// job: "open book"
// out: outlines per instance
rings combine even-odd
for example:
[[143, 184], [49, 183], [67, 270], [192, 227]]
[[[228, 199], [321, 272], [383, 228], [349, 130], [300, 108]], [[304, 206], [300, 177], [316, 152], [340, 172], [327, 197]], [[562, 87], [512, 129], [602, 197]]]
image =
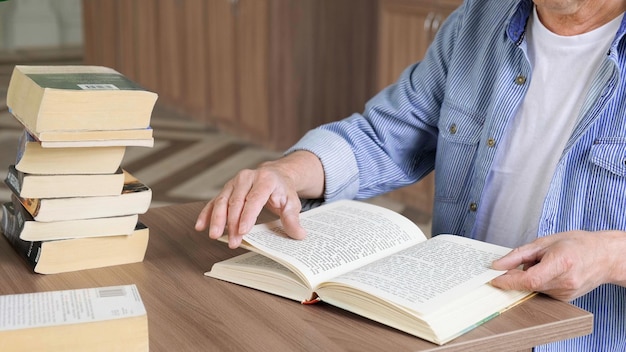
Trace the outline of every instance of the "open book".
[[531, 296], [532, 292], [506, 291], [492, 287], [489, 282], [504, 272], [490, 269], [492, 261], [508, 253], [510, 249], [454, 235], [440, 235], [428, 239], [414, 223], [400, 214], [383, 207], [359, 201], [336, 201], [300, 214], [300, 220], [308, 235], [303, 241], [287, 238], [279, 221], [257, 225], [244, 238], [242, 246], [251, 252], [215, 264], [205, 275], [306, 303], [320, 300], [438, 344], [443, 344], [481, 324]]

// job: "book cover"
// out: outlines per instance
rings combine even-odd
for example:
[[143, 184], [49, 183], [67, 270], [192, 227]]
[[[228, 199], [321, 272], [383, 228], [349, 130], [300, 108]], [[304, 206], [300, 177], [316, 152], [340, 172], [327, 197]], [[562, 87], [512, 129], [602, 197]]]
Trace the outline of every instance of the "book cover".
[[39, 142], [44, 148], [91, 147], [122, 146], [131, 146], [152, 147], [154, 144], [153, 130], [151, 126], [145, 128], [114, 130], [84, 130], [62, 131], [49, 131], [37, 132], [29, 131], [33, 141]]
[[104, 196], [112, 196], [121, 194], [124, 186], [124, 173], [121, 167], [115, 173], [105, 174], [64, 174], [50, 175], [25, 173], [17, 170], [14, 165], [10, 165], [4, 183], [20, 197], [25, 198], [52, 198], [75, 197]]
[[74, 238], [44, 241], [28, 241], [20, 239], [20, 223], [16, 217], [16, 211], [11, 202], [7, 202], [1, 205], [3, 215], [0, 225], [3, 234], [19, 255], [24, 259], [31, 270], [36, 273], [45, 274], [53, 274], [141, 262], [144, 258], [149, 238], [149, 230], [142, 222], [137, 222], [134, 231], [129, 235], [117, 235], [97, 237]]
[[147, 313], [136, 285], [125, 285], [5, 295], [0, 296], [0, 349], [5, 351], [149, 351], [149, 341]]
[[120, 73], [110, 68], [99, 66], [74, 65], [62, 66], [38, 66], [16, 65], [11, 76], [7, 93], [7, 105], [15, 117], [30, 131], [37, 133], [48, 131], [71, 131], [144, 129], [149, 127], [152, 111], [157, 99], [157, 94], [144, 89]]
[[11, 212], [15, 215], [16, 226], [17, 232], [22, 240], [29, 241], [44, 241], [75, 238], [96, 237], [120, 235], [129, 235], [133, 233], [136, 228], [138, 220], [138, 214], [110, 217], [48, 222], [35, 221], [16, 196], [12, 195], [12, 208]]
[[[120, 195], [110, 196], [79, 197], [59, 198], [30, 198], [18, 197], [19, 200], [36, 221], [50, 222], [94, 218], [120, 216], [132, 214], [142, 214], [146, 212], [150, 205], [152, 197], [152, 190], [146, 185], [137, 179], [128, 172], [124, 170], [124, 185]], [[8, 186], [16, 196], [20, 193], [9, 184]]]
[[26, 130], [24, 130], [18, 141], [15, 166], [17, 170], [25, 173], [40, 174], [102, 174], [113, 173], [120, 167], [126, 150], [126, 146], [91, 146], [79, 148], [68, 147], [60, 148], [46, 148]]

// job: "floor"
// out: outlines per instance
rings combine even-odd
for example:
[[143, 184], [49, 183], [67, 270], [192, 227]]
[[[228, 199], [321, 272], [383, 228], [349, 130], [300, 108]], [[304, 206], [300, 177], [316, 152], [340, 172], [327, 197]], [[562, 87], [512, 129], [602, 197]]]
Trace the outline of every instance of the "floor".
[[[196, 201], [207, 201], [218, 193], [224, 183], [243, 168], [252, 168], [264, 161], [279, 157], [280, 153], [262, 149], [239, 140], [233, 136], [221, 133], [205, 125], [158, 104], [150, 121], [154, 130], [155, 143], [153, 148], [135, 147], [128, 147], [122, 166], [143, 182], [153, 189], [152, 207]], [[7, 168], [2, 166], [14, 163], [18, 136], [22, 131], [21, 126], [8, 111], [6, 105], [6, 93], [12, 69], [15, 64], [80, 64], [80, 57], [58, 53], [46, 55], [27, 54], [0, 55], [0, 178], [4, 180]], [[424, 221], [424, 215], [386, 197], [379, 197], [367, 201], [385, 206], [403, 214], [416, 222], [426, 234], [430, 234], [430, 224]], [[10, 199], [10, 192], [4, 183], [0, 183], [0, 201], [4, 202]]]

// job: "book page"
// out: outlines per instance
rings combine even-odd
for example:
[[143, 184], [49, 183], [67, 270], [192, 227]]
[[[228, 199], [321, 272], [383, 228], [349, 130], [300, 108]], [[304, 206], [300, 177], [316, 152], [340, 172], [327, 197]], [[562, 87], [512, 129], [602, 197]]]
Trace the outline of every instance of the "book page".
[[301, 224], [307, 231], [307, 237], [303, 240], [295, 240], [287, 237], [279, 221], [255, 226], [252, 231], [244, 236], [244, 247], [261, 253], [270, 257], [291, 269], [312, 287], [328, 279], [383, 257], [426, 239], [418, 226], [400, 214], [380, 206], [357, 201], [337, 201], [302, 213], [300, 218]]
[[41, 292], [0, 296], [0, 331], [5, 331], [39, 327], [74, 324], [125, 318], [145, 315], [146, 311], [136, 286], [131, 284], [123, 286], [118, 286], [71, 290]]
[[491, 269], [492, 261], [508, 253], [511, 249], [454, 235], [439, 235], [427, 241], [348, 273], [334, 279], [333, 283], [350, 286], [400, 305], [424, 315], [454, 299], [486, 283], [505, 272]]
[[270, 293], [291, 299], [301, 302], [313, 299], [314, 295], [312, 291], [295, 273], [279, 263], [261, 254], [253, 252], [250, 252], [222, 261], [216, 263], [212, 266], [211, 271], [205, 273], [206, 276], [212, 277]]

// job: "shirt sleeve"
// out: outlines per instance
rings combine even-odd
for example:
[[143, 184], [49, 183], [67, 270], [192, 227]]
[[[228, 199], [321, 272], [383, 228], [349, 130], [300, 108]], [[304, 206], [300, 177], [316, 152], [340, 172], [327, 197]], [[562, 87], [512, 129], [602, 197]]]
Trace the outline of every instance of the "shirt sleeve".
[[406, 68], [396, 82], [384, 89], [367, 102], [363, 113], [356, 113], [342, 120], [326, 124], [310, 131], [285, 153], [301, 150], [309, 151], [317, 155], [323, 165], [325, 177], [324, 201], [328, 202], [341, 199], [361, 199], [373, 197], [416, 182], [433, 170], [438, 136], [438, 118], [444, 94], [447, 64], [454, 44], [456, 16], [454, 12], [441, 28], [422, 62], [413, 64]]

